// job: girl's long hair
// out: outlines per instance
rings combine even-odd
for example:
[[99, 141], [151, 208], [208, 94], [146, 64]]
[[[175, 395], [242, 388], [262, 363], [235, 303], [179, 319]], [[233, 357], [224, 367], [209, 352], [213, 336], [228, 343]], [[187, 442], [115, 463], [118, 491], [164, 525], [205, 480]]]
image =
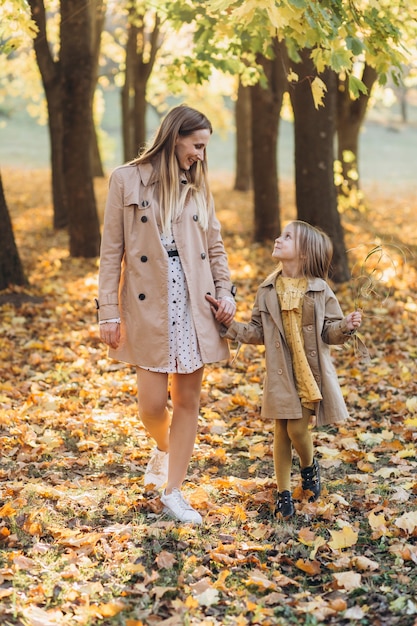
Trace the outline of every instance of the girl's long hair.
[[161, 123], [152, 142], [132, 163], [152, 163], [160, 183], [159, 199], [162, 227], [165, 234], [170, 232], [171, 224], [181, 213], [188, 199], [192, 195], [196, 203], [200, 227], [206, 231], [208, 226], [208, 210], [210, 203], [210, 193], [208, 179], [206, 153], [203, 161], [196, 161], [185, 174], [187, 180], [187, 184], [180, 184], [178, 163], [175, 153], [176, 140], [178, 136], [187, 136], [199, 130], [208, 129], [212, 135], [212, 125], [206, 116], [200, 112], [186, 105], [180, 105], [170, 110]]
[[299, 270], [300, 274], [308, 278], [319, 277], [327, 281], [331, 264], [333, 253], [333, 245], [329, 237], [324, 231], [301, 220], [296, 220], [291, 222], [294, 227], [294, 231], [297, 251], [299, 254]]

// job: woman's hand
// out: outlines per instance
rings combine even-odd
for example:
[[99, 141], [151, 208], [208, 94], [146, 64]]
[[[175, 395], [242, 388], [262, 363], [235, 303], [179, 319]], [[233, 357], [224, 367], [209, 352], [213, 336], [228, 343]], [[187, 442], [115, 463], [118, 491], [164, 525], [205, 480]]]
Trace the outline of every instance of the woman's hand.
[[111, 322], [107, 323], [100, 324], [100, 339], [109, 346], [114, 349], [118, 347], [120, 343], [120, 323]]
[[358, 329], [360, 327], [362, 319], [362, 315], [360, 311], [354, 311], [345, 317], [346, 324], [349, 331], [354, 331]]
[[223, 298], [218, 300], [206, 293], [206, 298], [210, 303], [212, 312], [215, 318], [218, 322], [223, 324], [224, 326], [229, 327], [234, 317], [236, 310], [236, 305], [234, 301], [230, 298]]

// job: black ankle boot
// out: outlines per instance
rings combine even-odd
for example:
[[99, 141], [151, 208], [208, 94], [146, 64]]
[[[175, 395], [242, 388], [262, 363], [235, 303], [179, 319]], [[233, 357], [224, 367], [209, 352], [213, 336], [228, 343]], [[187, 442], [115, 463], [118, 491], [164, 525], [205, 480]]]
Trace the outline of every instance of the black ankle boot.
[[313, 495], [309, 498], [309, 502], [312, 502], [318, 499], [321, 491], [320, 469], [316, 459], [314, 459], [312, 465], [301, 470], [302, 482], [302, 487], [304, 491], [310, 491]]
[[275, 515], [281, 515], [283, 519], [287, 519], [293, 516], [295, 512], [293, 500], [290, 491], [286, 490], [278, 494], [278, 498], [277, 503], [275, 510]]

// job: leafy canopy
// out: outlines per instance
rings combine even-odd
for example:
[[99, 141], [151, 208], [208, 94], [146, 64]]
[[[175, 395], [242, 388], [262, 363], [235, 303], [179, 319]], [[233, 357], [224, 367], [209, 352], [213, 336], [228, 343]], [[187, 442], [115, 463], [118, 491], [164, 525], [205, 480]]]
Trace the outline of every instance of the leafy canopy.
[[[192, 3], [176, 0], [169, 4], [170, 18], [174, 26], [179, 28], [184, 22], [194, 25], [194, 48], [187, 58], [181, 61], [182, 70], [192, 70], [193, 80], [206, 80], [213, 65], [222, 70], [241, 75], [242, 82], [248, 84], [260, 79], [261, 71], [256, 62], [256, 54], [271, 56], [271, 42], [275, 37], [285, 41], [290, 59], [295, 62], [300, 61], [299, 51], [306, 48], [311, 49], [312, 59], [319, 74], [328, 66], [336, 71], [353, 75], [355, 64], [365, 62], [375, 68], [383, 85], [387, 81], [387, 73], [392, 72], [397, 81], [403, 64], [407, 64], [409, 53], [404, 42], [415, 39], [417, 31], [417, 9], [413, 0], [360, 0], [347, 2], [343, 0], [324, 0], [320, 2], [313, 0], [198, 0]], [[348, 81], [354, 97], [367, 90], [359, 79], [353, 79]]]

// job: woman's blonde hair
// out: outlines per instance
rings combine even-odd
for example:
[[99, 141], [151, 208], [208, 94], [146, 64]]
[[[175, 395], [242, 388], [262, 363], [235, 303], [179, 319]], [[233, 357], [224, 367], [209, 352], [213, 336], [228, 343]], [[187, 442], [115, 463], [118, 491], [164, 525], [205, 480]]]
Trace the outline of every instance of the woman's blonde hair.
[[171, 222], [180, 215], [191, 193], [197, 205], [197, 212], [201, 228], [207, 231], [208, 223], [208, 209], [210, 202], [210, 195], [207, 170], [206, 153], [203, 161], [195, 161], [185, 175], [188, 183], [180, 185], [179, 178], [179, 167], [175, 152], [176, 141], [179, 136], [185, 137], [199, 130], [208, 129], [212, 135], [212, 125], [206, 116], [200, 112], [186, 105], [180, 105], [170, 110], [161, 123], [152, 142], [132, 163], [152, 163], [160, 182], [159, 199], [162, 225], [165, 235], [170, 232]]
[[299, 270], [300, 274], [308, 278], [318, 277], [327, 280], [331, 264], [333, 253], [333, 245], [329, 236], [322, 230], [306, 222], [300, 220], [296, 220], [290, 223], [294, 226], [294, 233], [296, 245], [296, 249], [299, 255]]

